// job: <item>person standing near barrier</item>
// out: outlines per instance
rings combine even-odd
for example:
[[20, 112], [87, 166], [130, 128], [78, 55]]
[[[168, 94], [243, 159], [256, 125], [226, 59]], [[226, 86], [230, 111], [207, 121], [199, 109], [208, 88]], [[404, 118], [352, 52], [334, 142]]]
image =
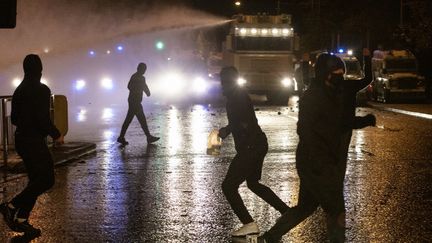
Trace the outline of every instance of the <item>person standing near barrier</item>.
[[259, 234], [259, 228], [249, 213], [242, 200], [238, 191], [240, 184], [246, 181], [248, 188], [282, 214], [288, 210], [289, 208], [271, 189], [259, 182], [261, 178], [262, 169], [264, 158], [268, 150], [268, 145], [266, 136], [259, 126], [251, 100], [246, 92], [237, 86], [238, 72], [235, 67], [226, 67], [221, 70], [220, 74], [223, 93], [227, 98], [226, 111], [227, 109], [228, 125], [219, 130], [219, 136], [223, 139], [232, 133], [234, 139], [235, 147], [237, 153], [231, 162], [227, 173], [222, 185], [223, 192], [234, 212], [242, 222], [243, 226], [230, 234], [235, 237], [245, 236], [251, 234]]
[[49, 134], [57, 144], [64, 144], [64, 137], [55, 126], [52, 122], [50, 116], [50, 109], [51, 91], [46, 85], [41, 83], [42, 69], [42, 63], [40, 57], [34, 54], [30, 54], [25, 57], [23, 65], [25, 75], [23, 80], [14, 92], [12, 100], [11, 116], [12, 124], [16, 125], [15, 140], [15, 147], [18, 154], [23, 160], [28, 176], [28, 183], [25, 189], [10, 201], [0, 205], [0, 211], [3, 215], [4, 219], [11, 230], [38, 236], [42, 231], [34, 227], [29, 223], [29, 217], [38, 197], [52, 187], [55, 181], [54, 174], [54, 166], [52, 157], [47, 145], [46, 138]]
[[144, 91], [149, 98], [150, 94], [150, 91], [146, 83], [145, 77], [143, 76], [146, 71], [147, 67], [145, 63], [139, 63], [137, 68], [137, 72], [132, 75], [128, 84], [129, 93], [128, 102], [129, 108], [126, 117], [122, 126], [120, 134], [116, 141], [123, 145], [127, 145], [128, 143], [124, 137], [129, 126], [134, 116], [136, 116], [144, 132], [147, 137], [147, 143], [149, 144], [158, 141], [159, 137], [152, 136], [149, 131], [145, 115], [141, 104]]

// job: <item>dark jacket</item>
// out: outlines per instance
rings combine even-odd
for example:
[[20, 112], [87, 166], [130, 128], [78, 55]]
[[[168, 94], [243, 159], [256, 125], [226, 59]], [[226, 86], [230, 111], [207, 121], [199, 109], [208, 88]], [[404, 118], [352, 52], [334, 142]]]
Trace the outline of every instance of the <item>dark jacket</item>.
[[360, 80], [345, 80], [342, 87], [343, 91], [343, 98], [344, 106], [342, 119], [343, 119], [342, 125], [345, 132], [352, 129], [357, 129], [365, 127], [363, 120], [364, 118], [355, 116], [355, 112], [357, 104], [356, 97], [358, 92], [368, 86], [372, 81], [371, 61], [371, 57], [364, 57], [364, 69], [365, 77]]
[[143, 92], [145, 92], [147, 96], [150, 96], [150, 91], [147, 85], [146, 86], [146, 81], [144, 76], [138, 73], [135, 73], [131, 76], [130, 80], [128, 84], [129, 94], [128, 101], [132, 103], [141, 103], [143, 95]]
[[51, 91], [47, 86], [41, 83], [39, 79], [34, 79], [26, 77], [24, 79], [14, 92], [12, 100], [11, 121], [17, 127], [16, 130], [17, 135], [25, 137], [39, 138], [43, 138], [48, 135], [55, 139], [60, 138], [60, 133], [51, 121], [50, 114], [50, 105]]
[[297, 149], [296, 161], [298, 169], [318, 170], [338, 163], [338, 154], [340, 143], [342, 108], [343, 110], [342, 98], [341, 94], [321, 84], [313, 83], [310, 88], [306, 90], [299, 102], [299, 110], [297, 128], [297, 132], [299, 136], [299, 143]]
[[227, 96], [227, 100], [226, 109], [227, 113], [228, 121], [229, 122], [227, 127], [228, 131], [232, 133], [234, 139], [235, 147], [237, 152], [241, 152], [254, 147], [262, 142], [261, 139], [265, 136], [260, 127], [258, 123], [252, 103], [248, 94], [244, 90], [240, 89], [236, 89], [233, 93]]

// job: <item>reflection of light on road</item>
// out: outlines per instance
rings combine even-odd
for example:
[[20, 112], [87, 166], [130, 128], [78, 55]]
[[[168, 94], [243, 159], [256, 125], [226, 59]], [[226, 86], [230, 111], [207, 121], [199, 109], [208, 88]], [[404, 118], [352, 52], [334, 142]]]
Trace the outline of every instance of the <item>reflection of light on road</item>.
[[168, 119], [169, 119], [168, 126], [168, 151], [169, 155], [175, 155], [178, 150], [180, 146], [182, 141], [181, 134], [180, 125], [179, 127], [178, 111], [174, 106], [173, 108], [169, 110]]
[[[128, 190], [126, 190], [128, 181], [127, 173], [115, 173], [121, 171], [125, 171], [123, 160], [114, 157], [112, 152], [108, 152], [103, 157], [102, 161], [101, 180], [102, 185], [101, 185], [103, 197], [102, 197], [95, 201], [96, 205], [102, 204], [103, 214], [103, 221], [105, 225], [110, 226], [118, 225], [118, 221], [120, 218], [122, 222], [126, 224], [129, 220], [127, 211], [130, 206], [127, 202], [131, 202], [128, 199]], [[126, 227], [110, 227], [110, 233], [123, 235]], [[111, 130], [104, 130], [104, 137], [111, 137], [113, 134]]]
[[87, 111], [84, 109], [80, 108], [80, 109], [77, 115], [77, 119], [75, 119], [79, 122], [83, 122], [86, 121], [86, 115]]
[[111, 140], [111, 139], [113, 136], [114, 135], [113, 131], [108, 129], [109, 130], [104, 130], [103, 132], [103, 136], [105, 140]]
[[206, 149], [207, 141], [207, 134], [205, 133], [205, 129], [207, 123], [203, 116], [205, 113], [204, 107], [200, 105], [196, 105], [193, 107], [193, 111], [191, 114], [191, 128], [190, 126], [191, 132], [190, 130], [192, 137], [192, 144], [193, 152], [199, 154], [203, 153]]
[[111, 108], [104, 108], [102, 112], [102, 120], [107, 121], [111, 120], [111, 119], [113, 116], [113, 112]]
[[298, 108], [299, 96], [295, 95], [296, 96], [291, 96], [288, 101], [288, 106], [292, 108], [294, 112], [298, 112]]
[[355, 130], [354, 135], [355, 135], [353, 140], [352, 138], [352, 145], [354, 145], [355, 154], [353, 155], [356, 157], [352, 158], [358, 160], [363, 160], [365, 156], [364, 155], [364, 150], [363, 148], [365, 143], [364, 136], [364, 131], [362, 130]]

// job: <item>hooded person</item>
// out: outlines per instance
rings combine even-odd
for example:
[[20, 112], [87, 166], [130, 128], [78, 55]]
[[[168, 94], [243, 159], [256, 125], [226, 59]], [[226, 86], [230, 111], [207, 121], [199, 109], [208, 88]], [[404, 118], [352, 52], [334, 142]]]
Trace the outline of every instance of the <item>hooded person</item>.
[[323, 208], [327, 219], [327, 231], [330, 242], [343, 242], [345, 231], [345, 211], [343, 191], [343, 173], [340, 173], [339, 152], [343, 104], [342, 97], [342, 88], [343, 76], [345, 67], [341, 59], [336, 56], [328, 54], [322, 54], [318, 57], [315, 67], [315, 78], [300, 100], [297, 128], [299, 141], [296, 152], [296, 167], [300, 181], [300, 185], [297, 205], [292, 207], [277, 220], [276, 224], [261, 237], [267, 242], [279, 242], [284, 234], [285, 234], [316, 211], [319, 206]]
[[54, 185], [54, 167], [52, 157], [46, 142], [46, 137], [51, 136], [57, 144], [62, 144], [64, 140], [63, 136], [51, 121], [50, 114], [50, 110], [51, 90], [45, 85], [40, 82], [42, 75], [42, 63], [40, 57], [34, 54], [31, 54], [26, 56], [23, 62], [24, 78], [20, 85], [16, 89], [12, 97], [11, 116], [12, 124], [16, 125], [15, 140], [15, 149], [22, 159], [24, 163], [28, 176], [28, 183], [25, 189], [10, 201], [0, 205], [0, 210], [6, 223], [13, 231], [20, 232], [35, 236], [40, 235], [41, 231], [30, 224], [28, 219], [35, 204], [38, 197], [49, 189]]

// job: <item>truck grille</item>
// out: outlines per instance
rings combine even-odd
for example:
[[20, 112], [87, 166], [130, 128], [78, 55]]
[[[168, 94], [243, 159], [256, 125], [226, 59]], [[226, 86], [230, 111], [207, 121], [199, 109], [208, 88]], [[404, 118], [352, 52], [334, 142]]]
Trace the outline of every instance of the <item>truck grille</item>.
[[415, 78], [402, 78], [400, 79], [394, 80], [396, 83], [398, 88], [401, 89], [413, 89], [417, 88], [417, 86], [418, 80]]

